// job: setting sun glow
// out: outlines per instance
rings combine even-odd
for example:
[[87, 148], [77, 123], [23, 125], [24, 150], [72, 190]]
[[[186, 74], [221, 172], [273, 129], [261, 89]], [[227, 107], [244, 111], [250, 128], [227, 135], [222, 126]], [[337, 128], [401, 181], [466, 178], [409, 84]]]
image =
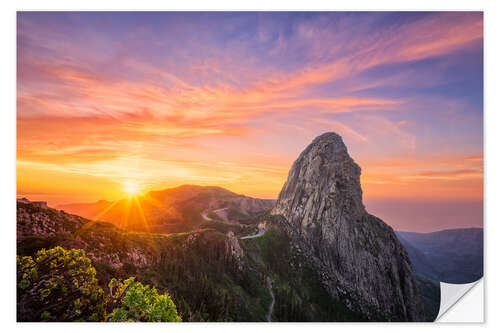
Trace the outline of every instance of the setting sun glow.
[[[483, 207], [483, 16], [481, 12], [377, 13], [284, 13], [238, 12], [202, 13], [18, 12], [17, 20], [17, 197], [47, 202], [49, 206], [80, 202], [111, 201], [124, 198], [142, 200], [151, 191], [159, 191], [184, 185], [218, 186], [236, 193], [263, 199], [277, 199], [296, 156], [317, 136], [332, 131], [342, 136], [350, 155], [362, 169], [361, 183], [368, 210], [382, 218], [398, 230], [429, 232], [449, 227], [482, 225]], [[438, 212], [450, 211], [442, 219], [430, 214], [429, 201]], [[429, 214], [424, 217], [409, 213], [413, 211]], [[393, 215], [397, 207], [402, 215]]]
[[135, 196], [139, 194], [140, 194], [140, 192], [138, 184], [130, 181], [128, 181], [124, 183], [124, 191], [130, 196]]

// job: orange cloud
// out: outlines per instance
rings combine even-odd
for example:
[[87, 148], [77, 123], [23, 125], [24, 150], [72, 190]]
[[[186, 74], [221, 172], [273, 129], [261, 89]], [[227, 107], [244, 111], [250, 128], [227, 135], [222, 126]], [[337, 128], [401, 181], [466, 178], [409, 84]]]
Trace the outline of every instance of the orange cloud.
[[436, 179], [451, 180], [457, 180], [465, 178], [474, 177], [479, 177], [482, 179], [483, 175], [483, 171], [474, 169], [462, 169], [458, 170], [436, 171], [428, 171], [419, 173], [412, 177], [417, 178]]
[[[320, 93], [314, 89], [319, 85], [351, 77], [377, 66], [416, 60], [447, 54], [482, 39], [482, 16], [452, 13], [441, 13], [405, 24], [396, 31], [383, 30], [368, 34], [348, 36], [349, 45], [355, 45], [345, 53], [344, 46], [331, 31], [323, 31], [321, 25], [299, 28], [308, 41], [318, 34], [332, 39], [326, 44], [322, 38], [317, 38], [318, 45], [307, 50], [312, 53], [305, 63], [288, 70], [281, 69], [277, 66], [262, 68], [239, 57], [233, 51], [188, 67], [180, 77], [161, 64], [155, 65], [126, 56], [120, 56], [119, 73], [103, 70], [69, 57], [54, 58], [33, 57], [18, 63], [18, 142], [19, 188], [23, 191], [40, 191], [60, 178], [86, 182], [88, 177], [95, 183], [105, 179], [96, 189], [97, 194], [112, 182], [138, 177], [150, 187], [180, 185], [187, 182], [223, 185], [235, 191], [259, 196], [276, 197], [286, 177], [287, 171], [298, 150], [307, 140], [288, 143], [293, 149], [280, 142], [293, 139], [299, 132], [309, 139], [317, 135], [319, 130], [334, 130], [364, 147], [374, 147], [381, 138], [398, 147], [399, 155], [385, 155], [379, 160], [369, 154], [356, 158], [364, 171], [365, 192], [370, 196], [399, 195], [447, 195], [480, 196], [481, 160], [480, 156], [429, 156], [416, 153], [416, 136], [408, 129], [412, 124], [407, 121], [392, 121], [374, 112], [404, 110], [408, 101], [401, 99], [351, 96], [342, 92]], [[87, 49], [79, 45], [60, 45], [53, 35], [46, 48], [82, 53]], [[376, 82], [346, 82], [345, 92], [373, 86], [388, 84], [386, 79]], [[214, 78], [201, 83], [188, 76], [207, 75]], [[341, 116], [356, 111], [351, 122], [340, 120]], [[288, 137], [280, 137], [281, 127], [287, 127]], [[264, 131], [264, 124], [270, 135], [258, 142]], [[267, 119], [277, 115], [282, 116], [275, 124]], [[249, 151], [265, 151], [265, 158]], [[48, 176], [37, 184], [37, 174]], [[280, 49], [287, 43], [280, 34]], [[27, 55], [23, 52], [18, 52], [18, 61]], [[288, 118], [296, 121], [282, 124]], [[267, 149], [274, 143], [275, 149]]]
[[483, 165], [480, 156], [471, 159], [467, 156], [447, 155], [442, 154], [438, 156], [424, 155], [411, 159], [394, 158], [382, 160], [366, 160], [360, 161], [362, 166], [362, 183], [365, 196], [369, 198], [380, 197], [434, 199], [469, 199], [480, 200], [483, 196]]

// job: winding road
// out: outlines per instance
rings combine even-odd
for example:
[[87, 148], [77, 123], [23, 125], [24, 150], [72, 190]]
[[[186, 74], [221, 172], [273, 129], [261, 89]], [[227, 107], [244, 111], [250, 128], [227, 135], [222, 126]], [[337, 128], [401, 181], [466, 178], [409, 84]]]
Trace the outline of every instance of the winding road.
[[[226, 208], [222, 208], [211, 211], [213, 212], [223, 219], [227, 224], [240, 224], [238, 223], [232, 223], [228, 220], [227, 215], [228, 214], [218, 214], [220, 213], [226, 210], [227, 210], [227, 206]], [[259, 227], [258, 232], [257, 234], [240, 237], [240, 239], [248, 239], [260, 237], [265, 234], [265, 229]], [[204, 211], [201, 214], [202, 218], [206, 220], [207, 221], [213, 221], [213, 219], [207, 216], [208, 212]]]
[[253, 235], [251, 235], [240, 237], [240, 239], [248, 239], [260, 237], [265, 234], [265, 229], [261, 228], [259, 228], [258, 233]]
[[[266, 317], [267, 322], [271, 322], [273, 312], [275, 303], [275, 296], [272, 289], [272, 280], [267, 276], [267, 287], [270, 293], [272, 300], [269, 306], [268, 314], [267, 312]], [[240, 239], [248, 239], [260, 237], [264, 235], [266, 230], [259, 225], [259, 228], [257, 234], [240, 237]], [[222, 208], [218, 209], [212, 211], [220, 217], [228, 224], [235, 224], [230, 222], [227, 217], [227, 214], [220, 214], [218, 213], [227, 210], [227, 206], [226, 208]], [[205, 211], [201, 213], [202, 218], [209, 222], [214, 220], [206, 215], [209, 214]]]
[[201, 215], [204, 220], [209, 221], [213, 221], [213, 219], [207, 216], [207, 212], [202, 212]]
[[[228, 209], [227, 206], [226, 208], [222, 208], [211, 211], [216, 214], [225, 222], [229, 224], [233, 224], [228, 220], [227, 215], [224, 211]], [[205, 211], [201, 213], [201, 216], [207, 221], [213, 221], [213, 219], [207, 216], [208, 212]]]

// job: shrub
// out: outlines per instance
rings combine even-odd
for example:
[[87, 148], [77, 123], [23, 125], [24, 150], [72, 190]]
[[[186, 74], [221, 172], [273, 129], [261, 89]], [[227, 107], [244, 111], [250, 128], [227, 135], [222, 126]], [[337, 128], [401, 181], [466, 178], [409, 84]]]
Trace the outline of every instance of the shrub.
[[17, 288], [18, 320], [23, 321], [76, 321], [81, 320], [98, 321], [104, 319], [104, 294], [97, 281], [95, 269], [92, 267], [90, 259], [86, 257], [83, 250], [66, 250], [60, 247], [47, 250], [43, 249], [37, 252], [35, 259], [29, 256], [17, 257]]
[[177, 322], [182, 320], [177, 314], [177, 310], [175, 305], [168, 294], [159, 295], [156, 289], [148, 285], [144, 286], [141, 282], [135, 282], [133, 277], [122, 282], [116, 279], [112, 279], [109, 284], [110, 295], [111, 299], [109, 303], [109, 309], [110, 310], [109, 321], [137, 321], [160, 322]]
[[109, 294], [105, 294], [96, 277], [96, 269], [92, 267], [90, 259], [86, 257], [84, 251], [75, 249], [66, 250], [61, 247], [56, 247], [49, 250], [41, 249], [33, 258], [29, 256], [17, 256], [17, 321], [181, 321], [175, 305], [168, 294], [159, 295], [156, 288], [136, 282], [133, 277], [123, 281], [113, 278], [109, 284]]

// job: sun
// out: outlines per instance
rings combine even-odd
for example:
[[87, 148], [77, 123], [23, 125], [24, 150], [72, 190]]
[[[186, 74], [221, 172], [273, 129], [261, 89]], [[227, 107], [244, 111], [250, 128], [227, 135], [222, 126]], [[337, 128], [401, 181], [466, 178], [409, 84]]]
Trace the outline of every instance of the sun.
[[130, 196], [135, 196], [141, 193], [140, 192], [139, 186], [137, 183], [130, 181], [125, 181], [123, 185], [124, 187], [124, 191]]

